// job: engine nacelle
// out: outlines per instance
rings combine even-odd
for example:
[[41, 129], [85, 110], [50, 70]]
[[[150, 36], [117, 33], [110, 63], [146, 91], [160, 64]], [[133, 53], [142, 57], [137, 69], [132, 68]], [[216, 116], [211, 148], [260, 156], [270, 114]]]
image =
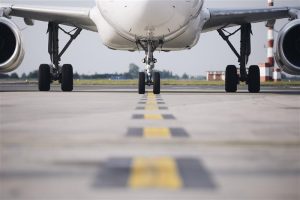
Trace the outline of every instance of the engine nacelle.
[[300, 75], [300, 19], [297, 19], [292, 21], [286, 25], [280, 30], [276, 44], [276, 49], [275, 58], [279, 67], [285, 72], [292, 75]]
[[21, 34], [19, 28], [10, 20], [6, 18], [2, 17], [0, 17], [0, 73], [4, 73], [13, 71], [14, 70], [20, 65], [23, 60], [24, 56], [24, 52]]

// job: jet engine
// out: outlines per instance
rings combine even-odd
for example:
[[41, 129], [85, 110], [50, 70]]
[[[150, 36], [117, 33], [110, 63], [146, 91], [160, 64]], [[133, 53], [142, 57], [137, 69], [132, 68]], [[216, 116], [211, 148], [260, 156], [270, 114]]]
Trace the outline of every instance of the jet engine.
[[20, 65], [22, 61], [24, 56], [24, 52], [21, 34], [19, 28], [10, 20], [6, 18], [2, 17], [0, 17], [0, 73], [4, 73], [13, 71], [14, 70]]
[[283, 27], [280, 31], [278, 35], [278, 37], [276, 45], [276, 49], [275, 58], [280, 68], [285, 72], [292, 75], [300, 75], [300, 19], [298, 19], [290, 22]]

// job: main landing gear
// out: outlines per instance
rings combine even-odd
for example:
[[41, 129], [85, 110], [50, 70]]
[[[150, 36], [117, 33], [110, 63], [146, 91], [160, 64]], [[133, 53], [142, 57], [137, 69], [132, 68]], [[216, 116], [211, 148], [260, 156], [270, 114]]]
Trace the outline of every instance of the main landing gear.
[[[258, 65], [253, 65], [248, 68], [248, 74], [246, 66], [248, 62], [248, 59], [251, 53], [251, 36], [252, 32], [251, 28], [251, 24], [242, 24], [240, 28], [234, 32], [230, 33], [223, 29], [219, 29], [218, 32], [220, 35], [227, 43], [236, 56], [237, 56], [240, 67], [240, 72], [238, 75], [238, 71], [235, 65], [228, 65], [226, 69], [225, 78], [225, 88], [226, 92], [237, 92], [237, 85], [241, 82], [245, 82], [248, 86], [248, 91], [251, 93], [256, 93], [260, 92], [260, 71]], [[241, 32], [241, 39], [240, 52], [239, 54], [231, 42], [230, 43], [229, 37], [233, 35], [239, 31]], [[228, 33], [226, 36], [225, 32]]]
[[146, 40], [148, 41], [138, 41], [137, 44], [141, 46], [144, 50], [146, 54], [146, 56], [143, 60], [143, 61], [146, 65], [145, 70], [144, 72], [140, 72], [139, 74], [138, 93], [141, 94], [145, 94], [145, 87], [146, 85], [150, 86], [153, 85], [153, 93], [156, 94], [160, 94], [160, 73], [154, 71], [155, 63], [158, 61], [154, 58], [153, 54], [156, 49], [159, 45], [162, 45], [162, 41], [150, 41]]
[[[73, 29], [72, 31], [68, 32], [63, 29], [56, 23], [50, 22], [48, 26], [49, 41], [48, 42], [48, 52], [50, 56], [52, 64], [41, 64], [39, 68], [39, 76], [38, 83], [40, 91], [50, 91], [50, 84], [54, 81], [58, 80], [61, 85], [62, 91], [73, 91], [73, 69], [72, 65], [68, 64], [60, 65], [61, 58], [62, 56], [71, 44], [78, 36], [83, 29], [77, 28]], [[60, 53], [59, 51], [59, 30], [63, 31], [64, 33], [69, 35], [70, 39]]]

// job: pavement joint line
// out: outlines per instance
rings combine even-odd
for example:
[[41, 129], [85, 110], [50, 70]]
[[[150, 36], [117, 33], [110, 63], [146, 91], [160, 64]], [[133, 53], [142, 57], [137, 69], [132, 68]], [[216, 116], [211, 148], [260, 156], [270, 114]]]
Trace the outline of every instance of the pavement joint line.
[[128, 128], [127, 134], [126, 135], [127, 137], [144, 138], [187, 138], [189, 137], [189, 134], [182, 128], [175, 128], [157, 127], [147, 127], [143, 128]]
[[145, 100], [152, 101], [163, 101], [163, 99], [152, 98], [148, 98]]
[[146, 102], [142, 101], [143, 102], [138, 102], [138, 104], [146, 104]]
[[188, 138], [182, 139], [184, 138], [174, 138], [171, 140], [149, 140], [139, 139], [143, 137], [134, 137], [131, 133], [132, 136], [130, 140], [128, 138], [125, 142], [123, 139], [98, 139], [90, 141], [90, 140], [83, 141], [83, 140], [62, 141], [57, 139], [53, 140], [48, 139], [46, 143], [44, 140], [18, 140], [0, 141], [0, 148], [7, 146], [16, 145], [30, 148], [39, 147], [47, 147], [51, 148], [55, 146], [56, 147], [82, 146], [88, 145], [91, 146], [99, 146], [99, 144], [110, 145], [108, 146], [115, 145], [117, 146], [126, 144], [127, 145], [151, 145], [149, 146], [158, 145], [168, 145], [168, 149], [174, 147], [179, 144], [182, 148], [194, 146], [195, 147], [223, 147], [236, 148], [234, 147], [243, 148], [255, 148], [259, 147], [268, 148], [274, 148], [278, 149], [278, 147], [300, 149], [300, 141], [234, 141], [226, 140], [216, 141], [212, 141], [193, 138], [193, 139]]
[[152, 100], [146, 99], [148, 100], [141, 100], [137, 103], [140, 104], [144, 104], [151, 103], [149, 104], [154, 103], [160, 104], [164, 104], [166, 103], [162, 100], [154, 100], [150, 99]]
[[144, 105], [149, 106], [157, 106], [158, 105], [157, 102], [148, 102]]
[[132, 119], [138, 119], [153, 120], [175, 120], [176, 118], [171, 114], [134, 114], [132, 117]]
[[103, 164], [100, 169], [93, 184], [93, 187], [105, 189], [108, 188], [112, 189], [117, 188], [146, 189], [158, 189], [169, 190], [190, 189], [203, 189], [214, 190], [218, 188], [213, 177], [207, 168], [203, 164], [201, 160], [191, 157], [173, 157], [169, 156], [149, 157], [143, 157], [130, 157], [124, 158], [112, 157], [103, 162]]
[[153, 101], [149, 102], [138, 102], [138, 104], [142, 104], [155, 105], [156, 104], [163, 105], [166, 103], [164, 102], [156, 102]]
[[[136, 110], [146, 110], [147, 107], [145, 106], [140, 106], [136, 107]], [[168, 110], [168, 107], [164, 106], [160, 106], [156, 108], [159, 110]]]
[[146, 104], [157, 104], [157, 101], [147, 101]]
[[164, 100], [160, 99], [161, 100], [153, 98], [152, 100], [151, 98], [149, 99], [143, 100], [145, 101], [152, 102], [150, 101], [159, 102], [164, 102], [162, 101]]

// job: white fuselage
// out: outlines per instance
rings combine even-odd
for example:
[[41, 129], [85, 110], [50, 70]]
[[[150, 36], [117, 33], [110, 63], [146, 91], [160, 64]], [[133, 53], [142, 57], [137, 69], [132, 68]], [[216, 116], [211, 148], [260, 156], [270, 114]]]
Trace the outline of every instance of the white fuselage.
[[101, 38], [104, 44], [110, 48], [121, 50], [128, 50], [133, 51], [138, 49], [136, 42], [138, 40], [161, 40], [164, 42], [162, 46], [157, 49], [165, 51], [188, 49], [193, 47], [199, 39], [202, 27], [208, 18], [207, 14], [203, 8], [203, 0], [190, 0], [186, 1], [180, 0], [96, 0], [96, 6], [90, 11], [90, 16], [96, 25]]

